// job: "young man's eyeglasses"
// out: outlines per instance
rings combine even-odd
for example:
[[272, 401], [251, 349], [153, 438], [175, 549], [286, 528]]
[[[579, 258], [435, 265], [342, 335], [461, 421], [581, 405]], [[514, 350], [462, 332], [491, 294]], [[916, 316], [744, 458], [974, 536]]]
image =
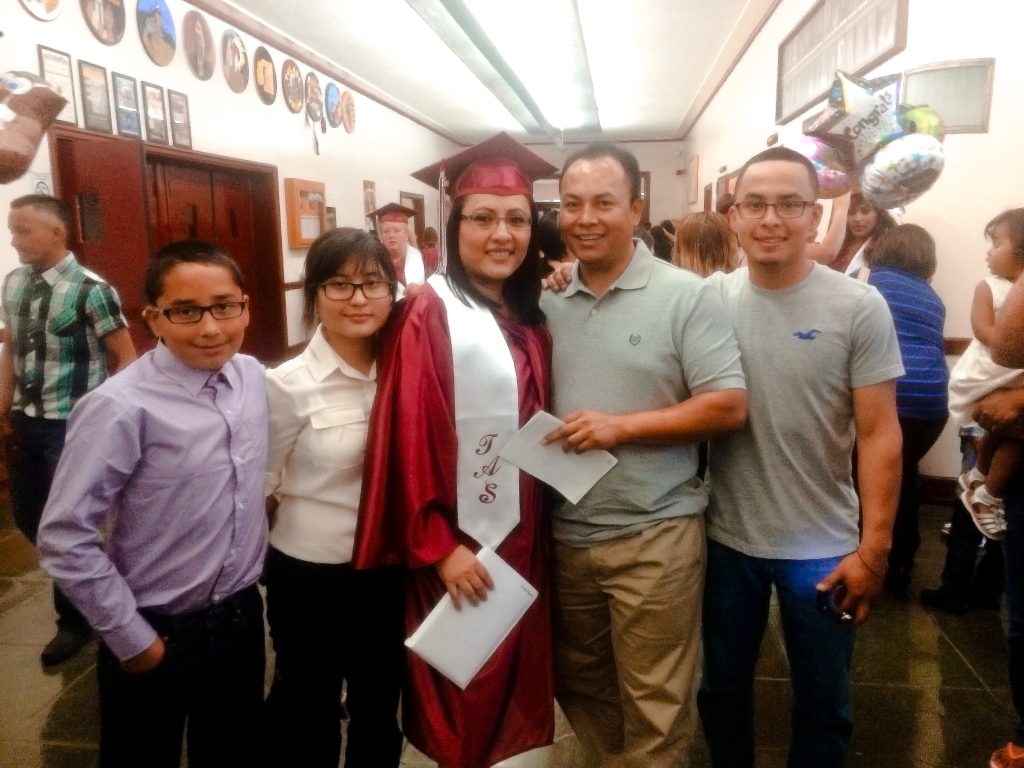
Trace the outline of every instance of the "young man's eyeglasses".
[[808, 206], [812, 206], [816, 203], [799, 200], [785, 200], [774, 203], [768, 203], [761, 201], [746, 201], [737, 203], [733, 206], [738, 210], [740, 217], [747, 219], [761, 219], [766, 213], [768, 208], [773, 208], [778, 217], [786, 219], [793, 219], [801, 217]]
[[371, 280], [360, 283], [355, 283], [336, 280], [332, 280], [319, 285], [326, 299], [337, 301], [346, 301], [352, 299], [358, 287], [366, 299], [380, 299], [391, 296], [393, 283], [388, 281], [379, 281]]
[[525, 230], [530, 228], [532, 223], [531, 219], [527, 214], [521, 213], [512, 213], [505, 217], [501, 217], [494, 214], [486, 213], [473, 213], [471, 214], [463, 214], [462, 219], [469, 221], [476, 229], [483, 231], [490, 231], [495, 230], [499, 221], [505, 221], [507, 227], [511, 230]]
[[201, 321], [205, 313], [209, 312], [212, 317], [217, 320], [228, 320], [240, 317], [244, 311], [247, 301], [220, 302], [212, 305], [203, 306], [197, 305], [183, 305], [160, 310], [169, 322], [176, 324], [195, 324]]

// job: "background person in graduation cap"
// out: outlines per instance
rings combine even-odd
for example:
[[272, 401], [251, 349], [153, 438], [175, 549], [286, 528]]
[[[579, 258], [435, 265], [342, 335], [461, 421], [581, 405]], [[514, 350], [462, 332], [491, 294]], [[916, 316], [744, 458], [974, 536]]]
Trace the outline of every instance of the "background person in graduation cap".
[[[398, 279], [403, 288], [415, 284], [422, 284], [426, 278], [423, 256], [419, 250], [411, 244], [408, 223], [409, 218], [415, 215], [415, 211], [394, 203], [389, 203], [370, 214], [378, 220], [378, 233], [393, 262]], [[400, 291], [399, 298], [404, 293]]]
[[550, 546], [540, 483], [495, 457], [503, 442], [548, 403], [550, 341], [539, 306], [541, 261], [536, 238], [532, 180], [556, 170], [503, 133], [491, 139], [414, 174], [416, 178], [435, 185], [443, 174], [451, 183], [452, 211], [447, 226], [447, 277], [436, 275], [396, 308], [380, 354], [377, 398], [369, 429], [362, 505], [353, 558], [358, 567], [399, 563], [411, 570], [406, 592], [406, 623], [410, 635], [447, 591], [458, 604], [483, 600], [493, 583], [474, 553], [482, 546], [490, 547], [539, 591], [539, 597], [464, 691], [410, 652], [403, 702], [403, 729], [411, 742], [445, 768], [480, 768], [552, 741], [554, 724], [548, 567]]

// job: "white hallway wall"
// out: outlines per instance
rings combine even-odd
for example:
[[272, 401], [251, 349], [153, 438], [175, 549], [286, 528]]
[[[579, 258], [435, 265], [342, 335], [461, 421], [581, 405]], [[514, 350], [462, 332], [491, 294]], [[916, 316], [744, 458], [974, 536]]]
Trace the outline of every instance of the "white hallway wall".
[[[29, 15], [16, 0], [2, 0], [4, 9], [0, 23], [0, 71], [21, 70], [38, 73], [38, 44], [68, 53], [72, 57], [79, 122], [82, 126], [82, 108], [77, 66], [80, 59], [105, 67], [109, 77], [112, 70], [165, 88], [188, 95], [192, 127], [192, 144], [197, 151], [274, 165], [278, 167], [284, 282], [299, 280], [305, 251], [287, 248], [283, 180], [288, 176], [325, 183], [327, 204], [336, 208], [338, 225], [364, 226], [362, 180], [374, 180], [378, 205], [398, 200], [400, 190], [425, 196], [427, 224], [437, 220], [437, 193], [408, 175], [427, 163], [451, 153], [456, 145], [374, 101], [355, 92], [356, 126], [353, 134], [328, 126], [326, 135], [316, 128], [319, 156], [314, 151], [314, 129], [305, 124], [304, 115], [289, 112], [280, 94], [273, 105], [264, 105], [257, 96], [251, 76], [247, 90], [239, 95], [230, 90], [219, 68], [208, 81], [199, 81], [188, 67], [181, 45], [181, 21], [192, 6], [183, 2], [168, 2], [178, 33], [178, 49], [169, 65], [162, 68], [151, 61], [141, 44], [134, 13], [135, 3], [129, 3], [124, 36], [118, 45], [106, 47], [91, 34], [76, 0], [65, 0], [61, 13], [54, 21], [42, 22]], [[287, 293], [288, 337], [290, 345], [302, 340], [299, 290]], [[11, 199], [33, 191], [29, 174], [0, 188], [0, 209], [5, 217]], [[6, 235], [0, 243], [0, 275], [18, 266], [17, 258]], [[50, 173], [49, 152], [45, 141], [29, 170]], [[221, 35], [229, 25], [204, 13], [219, 51]], [[245, 33], [241, 33], [251, 60], [256, 48], [265, 43]], [[280, 79], [281, 64], [288, 57], [268, 45]], [[321, 88], [325, 88], [329, 78], [318, 72]], [[300, 62], [303, 77], [311, 69]]]
[[[1021, 139], [1021, 126], [1024, 122], [1024, 47], [1020, 43], [1020, 31], [1024, 26], [1024, 3], [1001, 0], [910, 0], [907, 48], [875, 69], [868, 76], [887, 74], [938, 61], [985, 57], [996, 58], [989, 133], [948, 135], [945, 140], [945, 169], [932, 189], [908, 206], [903, 220], [923, 225], [937, 241], [939, 265], [933, 285], [947, 306], [946, 337], [971, 337], [970, 308], [974, 285], [986, 275], [984, 225], [1005, 208], [1024, 206], [1024, 143]], [[750, 156], [766, 147], [766, 138], [778, 130], [781, 144], [790, 143], [800, 135], [803, 119], [823, 108], [821, 103], [782, 126], [774, 123], [778, 45], [811, 7], [815, 0], [785, 0], [772, 16], [687, 138], [688, 153], [698, 154], [703, 169], [738, 168]], [[954, 430], [950, 426], [922, 465], [924, 473], [951, 477], [959, 472], [959, 456]], [[702, 170], [702, 185], [719, 176]]]

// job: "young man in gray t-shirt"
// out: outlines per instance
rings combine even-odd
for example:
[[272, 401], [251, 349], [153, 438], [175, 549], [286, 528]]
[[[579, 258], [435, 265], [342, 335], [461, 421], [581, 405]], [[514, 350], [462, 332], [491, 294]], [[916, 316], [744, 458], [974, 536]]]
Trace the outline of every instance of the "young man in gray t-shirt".
[[[710, 451], [712, 499], [707, 518], [709, 546], [704, 608], [705, 671], [698, 702], [714, 765], [753, 765], [753, 677], [774, 586], [779, 598], [793, 689], [791, 765], [844, 765], [852, 725], [847, 687], [855, 626], [866, 621], [871, 602], [882, 586], [899, 486], [900, 431], [896, 412], [894, 379], [904, 373], [894, 327], [884, 299], [871, 287], [814, 263], [805, 249], [821, 218], [814, 167], [802, 155], [780, 146], [755, 155], [742, 169], [729, 219], [748, 258], [748, 268], [710, 278], [732, 319], [747, 379], [750, 421], [743, 430], [713, 439]], [[858, 500], [851, 478], [851, 452], [856, 442], [863, 535], [858, 532]]]

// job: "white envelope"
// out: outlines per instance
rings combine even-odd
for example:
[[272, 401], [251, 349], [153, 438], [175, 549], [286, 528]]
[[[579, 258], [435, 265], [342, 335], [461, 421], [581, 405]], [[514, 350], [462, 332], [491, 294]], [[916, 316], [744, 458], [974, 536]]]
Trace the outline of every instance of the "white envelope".
[[411, 636], [405, 641], [405, 645], [459, 687], [465, 689], [522, 617], [537, 597], [537, 590], [517, 572], [488, 547], [482, 547], [476, 556], [488, 571], [494, 583], [494, 589], [488, 592], [487, 599], [474, 606], [463, 597], [461, 610], [456, 610], [449, 595], [445, 595]]
[[545, 446], [541, 442], [545, 435], [565, 424], [547, 411], [538, 411], [522, 429], [509, 439], [499, 452], [499, 456], [555, 489], [574, 505], [617, 463], [617, 458], [605, 450], [591, 450], [581, 454], [565, 453], [560, 442]]

